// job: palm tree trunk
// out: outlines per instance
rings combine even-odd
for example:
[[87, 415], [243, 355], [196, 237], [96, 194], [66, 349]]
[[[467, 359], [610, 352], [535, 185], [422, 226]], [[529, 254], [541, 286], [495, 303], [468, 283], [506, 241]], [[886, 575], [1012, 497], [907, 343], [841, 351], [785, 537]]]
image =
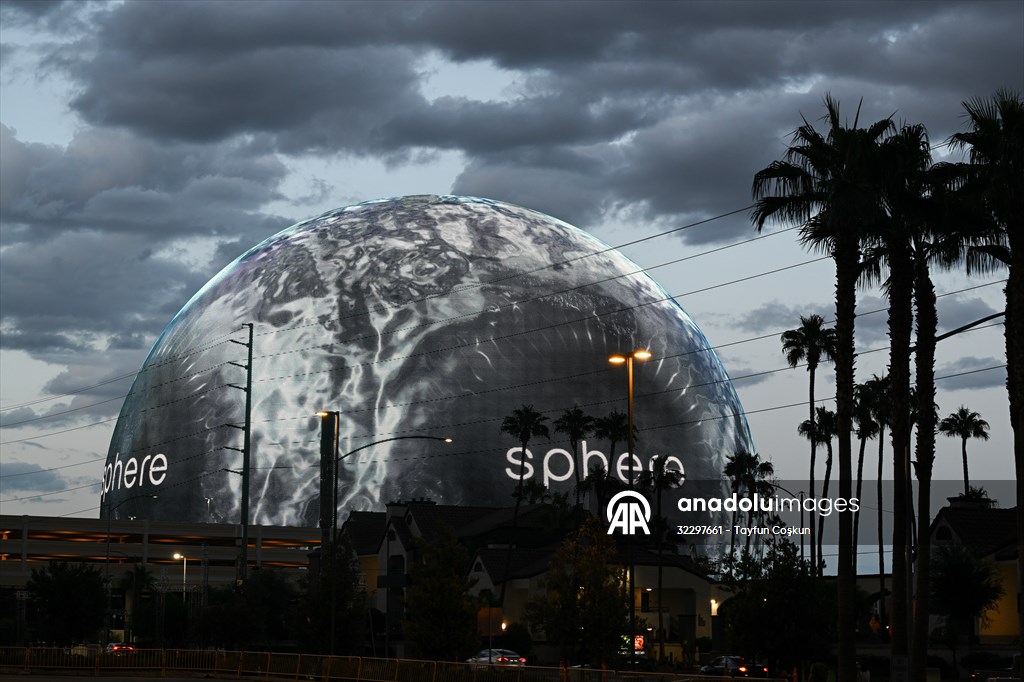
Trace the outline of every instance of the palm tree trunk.
[[[833, 452], [830, 440], [826, 443], [827, 455], [825, 472], [822, 487], [822, 499], [827, 499], [833, 461]], [[822, 551], [824, 531], [825, 516], [819, 516], [818, 523], [818, 534], [817, 539], [818, 545], [817, 549], [819, 560], [824, 556]]]
[[970, 490], [967, 453], [967, 437], [962, 437], [962, 459], [964, 483], [964, 496], [968, 495]]
[[[836, 264], [836, 351], [834, 356], [836, 379], [839, 474], [839, 496], [848, 500], [852, 495], [852, 462], [851, 435], [853, 422], [855, 345], [854, 336], [857, 280], [860, 274], [860, 260], [859, 235], [848, 225], [837, 225], [834, 246], [834, 257]], [[838, 659], [837, 682], [856, 682], [856, 588], [852, 560], [852, 520], [849, 513], [839, 513], [839, 553], [837, 571], [837, 649]]]
[[506, 589], [511, 563], [513, 545], [516, 538], [518, 517], [522, 498], [526, 456], [528, 441], [522, 441], [520, 473], [515, 500], [511, 534], [509, 538], [506, 552], [505, 569], [502, 579], [499, 602], [499, 606], [504, 608], [505, 602]]
[[[862, 491], [863, 469], [867, 437], [861, 437], [860, 441], [857, 468], [856, 491], [855, 495], [856, 499], [861, 500]], [[856, 549], [858, 545], [860, 512], [859, 508], [854, 514], [853, 539], [853, 544]], [[857, 570], [857, 553], [855, 552], [853, 558], [855, 575]]]
[[883, 499], [883, 472], [885, 432], [884, 425], [880, 419], [879, 426], [879, 443], [876, 485], [877, 499], [877, 527], [879, 574], [879, 618], [883, 632], [887, 632], [887, 618], [885, 596], [886, 589], [885, 570], [884, 536]]
[[[1016, 477], [1017, 541], [1024, 537], [1024, 225], [1018, 211], [1012, 220], [1007, 221], [1007, 236], [1009, 243], [1011, 260], [1006, 291], [1005, 330], [1007, 365], [1007, 383]], [[1024, 551], [1017, 551], [1017, 595], [1024, 595]], [[1024, 608], [1018, 608], [1018, 632], [1024, 634]], [[1020, 665], [1024, 666], [1024, 635], [1019, 638]], [[1016, 673], [1024, 675], [1024, 667]]]
[[[815, 438], [816, 434], [815, 427], [815, 405], [814, 394], [816, 369], [813, 365], [809, 365], [809, 406], [811, 430], [810, 435], [810, 447], [809, 496], [813, 496], [815, 488], [816, 443]], [[810, 511], [808, 521], [810, 529], [810, 558], [814, 576], [820, 575], [820, 561], [816, 552], [815, 511]]]
[[926, 682], [930, 608], [930, 489], [935, 450], [936, 415], [934, 406], [935, 396], [934, 370], [937, 327], [937, 316], [934, 290], [925, 259], [920, 256], [916, 261], [915, 294], [917, 317], [916, 381], [918, 404], [918, 420], [916, 458], [917, 462], [916, 472], [919, 482], [918, 505], [918, 522], [914, 622], [911, 650], [911, 682]]
[[890, 631], [892, 656], [907, 656], [909, 648], [908, 576], [909, 572], [907, 552], [909, 546], [908, 525], [910, 502], [908, 497], [910, 425], [909, 420], [909, 353], [912, 325], [912, 266], [909, 243], [895, 238], [889, 246], [890, 275], [889, 282], [890, 388], [889, 398], [891, 413], [890, 429], [893, 445], [893, 524], [892, 609]]

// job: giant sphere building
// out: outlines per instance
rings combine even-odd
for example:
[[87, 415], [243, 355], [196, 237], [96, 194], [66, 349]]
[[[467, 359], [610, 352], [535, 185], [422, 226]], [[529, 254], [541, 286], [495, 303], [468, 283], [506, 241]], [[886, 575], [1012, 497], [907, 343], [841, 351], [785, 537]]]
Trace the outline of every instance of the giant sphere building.
[[[381, 510], [388, 501], [426, 497], [443, 504], [510, 505], [522, 457], [515, 440], [500, 430], [503, 418], [524, 403], [554, 419], [574, 404], [595, 417], [626, 410], [626, 370], [609, 365], [610, 354], [646, 347], [654, 357], [635, 366], [636, 455], [643, 469], [656, 454], [685, 469], [686, 481], [719, 480], [726, 456], [752, 445], [737, 395], [722, 365], [693, 321], [667, 293], [635, 264], [581, 230], [537, 212], [493, 200], [447, 196], [415, 196], [351, 205], [294, 225], [249, 250], [214, 277], [170, 322], [141, 368], [114, 429], [104, 473], [104, 513], [162, 520], [240, 522], [241, 453], [242, 432], [235, 427], [244, 423], [246, 360], [247, 323], [253, 323], [251, 523], [314, 526], [319, 516], [320, 409], [339, 411], [341, 454], [375, 441], [409, 435], [451, 436], [453, 444], [404, 438], [366, 448], [340, 462], [338, 518], [353, 510]], [[536, 437], [528, 447], [526, 476], [559, 491], [572, 491], [574, 472], [609, 462], [612, 476], [626, 477], [625, 442], [608, 458], [609, 443], [589, 436], [574, 463], [566, 435], [552, 431], [550, 440]]]

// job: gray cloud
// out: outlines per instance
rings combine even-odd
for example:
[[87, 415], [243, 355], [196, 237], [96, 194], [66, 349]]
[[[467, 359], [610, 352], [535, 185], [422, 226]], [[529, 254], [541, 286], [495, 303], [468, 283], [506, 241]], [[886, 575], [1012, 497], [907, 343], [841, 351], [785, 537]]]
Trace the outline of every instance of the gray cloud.
[[[525, 195], [536, 187], [535, 173], [553, 172], [568, 199], [548, 212], [594, 219], [609, 208], [637, 204], [650, 217], [681, 221], [731, 210], [748, 203], [751, 174], [782, 154], [784, 138], [799, 122], [799, 111], [815, 120], [825, 88], [843, 95], [849, 113], [863, 95], [865, 119], [893, 113], [954, 129], [963, 97], [1020, 81], [1019, 12], [1009, 3], [827, 3], [808, 13], [803, 3], [536, 3], [526, 13], [518, 3], [285, 3], [268, 1], [244, 6], [228, 2], [176, 3], [174, 12], [157, 3], [131, 2], [97, 16], [96, 49], [54, 56], [82, 86], [72, 105], [91, 124], [125, 126], [153, 139], [213, 141], [254, 134], [284, 153], [402, 154], [411, 148], [455, 149], [469, 156], [456, 187], [505, 189], [503, 198]], [[420, 92], [415, 60], [433, 50], [455, 61], [483, 60], [522, 74], [518, 97], [504, 103], [450, 97], [428, 102]], [[725, 229], [686, 235], [689, 241], [729, 239], [746, 229], [736, 220]], [[589, 169], [566, 170], [554, 148], [588, 159]], [[601, 210], [582, 212], [575, 197], [589, 191]]]
[[800, 323], [800, 318], [816, 314], [821, 315], [827, 322], [835, 316], [830, 311], [834, 310], [834, 303], [788, 305], [777, 301], [773, 301], [753, 309], [741, 317], [733, 319], [733, 323], [742, 329], [757, 333], [771, 332], [776, 330], [780, 332], [798, 327]]
[[66, 489], [67, 485], [61, 476], [55, 471], [45, 470], [37, 464], [17, 461], [0, 461], [0, 475], [5, 498], [14, 493], [33, 492], [52, 492]]
[[[956, 329], [998, 312], [989, 303], [979, 298], [963, 298], [955, 296], [938, 299], [937, 306], [939, 325], [939, 334]], [[999, 323], [1000, 318], [989, 323]], [[999, 311], [1003, 310], [1001, 305]]]
[[948, 379], [937, 380], [937, 386], [942, 389], [949, 390], [963, 390], [982, 389], [1005, 386], [1007, 377], [1006, 369], [987, 369], [1005, 364], [1005, 359], [1000, 359], [993, 357], [980, 357], [966, 356], [936, 369], [936, 378], [950, 376]]

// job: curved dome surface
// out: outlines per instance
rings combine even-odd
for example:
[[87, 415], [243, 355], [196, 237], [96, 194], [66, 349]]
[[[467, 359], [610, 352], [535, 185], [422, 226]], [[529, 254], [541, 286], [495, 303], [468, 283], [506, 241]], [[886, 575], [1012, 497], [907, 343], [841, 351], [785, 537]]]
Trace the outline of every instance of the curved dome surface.
[[[654, 357], [635, 366], [636, 457], [645, 469], [653, 455], [669, 455], [685, 469], [687, 480], [720, 480], [725, 457], [740, 448], [753, 450], [739, 400], [722, 365], [693, 321], [655, 281], [622, 255], [575, 227], [534, 211], [487, 199], [445, 196], [414, 196], [352, 205], [294, 225], [249, 250], [215, 276], [170, 322], [141, 368], [114, 429], [104, 473], [105, 505], [117, 518], [129, 514], [159, 520], [238, 522], [241, 461], [242, 431], [227, 425], [244, 423], [244, 399], [245, 365], [246, 322], [254, 324], [252, 416], [251, 523], [316, 526], [319, 515], [319, 409], [340, 411], [340, 452], [345, 453], [377, 440], [413, 435], [452, 436], [454, 444], [406, 438], [368, 447], [340, 462], [338, 518], [353, 510], [380, 510], [388, 501], [426, 497], [442, 504], [510, 505], [522, 456], [514, 439], [499, 430], [504, 417], [525, 403], [555, 419], [575, 403], [593, 417], [626, 410], [626, 369], [609, 366], [609, 354], [647, 347]], [[572, 491], [574, 465], [582, 470], [608, 461], [613, 475], [623, 476], [624, 442], [609, 461], [609, 443], [589, 436], [579, 461], [573, 463], [566, 437], [552, 429], [551, 440], [533, 439], [527, 455], [527, 476], [558, 491]]]

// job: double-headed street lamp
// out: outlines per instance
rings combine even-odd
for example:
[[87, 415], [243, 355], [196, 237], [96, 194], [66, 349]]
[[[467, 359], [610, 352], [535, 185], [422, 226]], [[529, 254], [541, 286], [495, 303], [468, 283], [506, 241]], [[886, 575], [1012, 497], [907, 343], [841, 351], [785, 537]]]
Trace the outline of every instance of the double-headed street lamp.
[[[321, 411], [316, 414], [321, 418], [321, 510], [320, 519], [322, 532], [321, 563], [325, 560], [322, 549], [328, 545], [327, 536], [324, 530], [327, 519], [323, 505], [324, 498], [329, 496], [332, 515], [330, 520], [331, 590], [330, 655], [334, 654], [336, 622], [336, 579], [335, 572], [337, 533], [338, 471], [340, 461], [367, 448], [392, 441], [416, 439], [440, 441], [446, 443], [451, 443], [453, 438], [421, 435], [398, 436], [379, 440], [366, 444], [339, 455], [340, 421], [340, 413], [336, 411]], [[332, 487], [329, 491], [326, 486], [327, 476], [331, 478]], [[331, 470], [324, 473], [324, 463], [329, 461]]]
[[[614, 365], [627, 365], [627, 454], [629, 461], [629, 489], [634, 487], [634, 451], [635, 443], [633, 409], [633, 364], [634, 360], [642, 362], [652, 358], [652, 353], [646, 349], [636, 349], [630, 354], [614, 354], [609, 357], [609, 362]], [[635, 591], [635, 567], [632, 554], [633, 545], [632, 536], [626, 536], [629, 568], [630, 638], [630, 659], [631, 665], [635, 665], [636, 659], [636, 616]]]

